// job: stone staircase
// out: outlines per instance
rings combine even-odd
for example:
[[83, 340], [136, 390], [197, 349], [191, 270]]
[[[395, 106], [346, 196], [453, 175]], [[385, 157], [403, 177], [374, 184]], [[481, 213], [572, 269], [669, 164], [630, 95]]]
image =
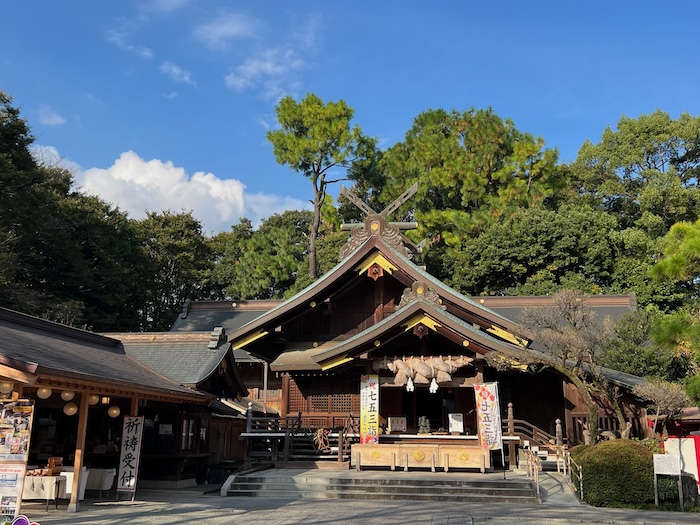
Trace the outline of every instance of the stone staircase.
[[465, 502], [496, 502], [512, 504], [535, 504], [540, 502], [534, 483], [526, 477], [518, 476], [511, 479], [502, 479], [501, 474], [484, 475], [480, 474], [462, 475], [458, 474], [389, 472], [385, 471], [359, 472], [308, 471], [296, 474], [292, 471], [271, 474], [263, 472], [232, 476], [225, 486], [225, 493], [229, 496], [239, 496], [290, 499], [344, 499], [444, 501]]

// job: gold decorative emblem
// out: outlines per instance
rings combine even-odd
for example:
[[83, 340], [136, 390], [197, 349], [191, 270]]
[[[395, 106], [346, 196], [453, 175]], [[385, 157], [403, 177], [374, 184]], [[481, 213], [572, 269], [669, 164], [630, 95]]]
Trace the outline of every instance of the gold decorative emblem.
[[370, 455], [373, 460], [377, 460], [379, 459], [381, 455], [379, 451], [375, 450], [373, 451], [372, 451]]
[[423, 461], [425, 458], [425, 453], [421, 450], [416, 450], [414, 454], [414, 459], [417, 461]]
[[465, 452], [461, 452], [463, 453], [460, 453], [459, 458], [462, 462], [467, 462], [469, 459], [469, 454]]

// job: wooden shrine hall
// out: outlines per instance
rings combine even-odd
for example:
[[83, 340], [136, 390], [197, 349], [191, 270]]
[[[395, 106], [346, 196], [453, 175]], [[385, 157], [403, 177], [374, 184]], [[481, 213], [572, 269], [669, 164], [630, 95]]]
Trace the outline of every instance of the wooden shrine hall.
[[[363, 465], [388, 466], [390, 461], [407, 461], [413, 466], [427, 466], [422, 462], [429, 456], [436, 462], [450, 461], [452, 467], [487, 468], [492, 466], [479, 431], [484, 421], [478, 421], [477, 392], [482, 385], [498, 384], [502, 419], [510, 402], [518, 418], [553, 435], [557, 418], [562, 422], [564, 436], [572, 443], [579, 441], [587, 411], [576, 390], [557, 373], [546, 370], [533, 374], [518, 366], [502, 372], [488, 365], [494, 358], [512, 360], [534, 344], [527, 332], [513, 320], [513, 313], [543, 298], [468, 298], [431, 276], [411, 260], [415, 247], [400, 231], [406, 225], [389, 222], [387, 215], [409, 196], [408, 192], [379, 214], [361, 202], [355, 202], [367, 214], [363, 223], [352, 226], [350, 238], [340, 252], [340, 263], [308, 287], [286, 301], [267, 301], [260, 307], [256, 301], [226, 302], [194, 302], [189, 304], [172, 330], [206, 329], [207, 321], [225, 327], [234, 352], [245, 352], [265, 365], [273, 375], [264, 389], [280, 391], [277, 406], [283, 419], [301, 416], [301, 426], [308, 428], [342, 429], [351, 414], [366, 436], [353, 447], [353, 459], [361, 455]], [[636, 308], [633, 295], [593, 298], [601, 312], [617, 317]], [[646, 414], [630, 397], [629, 414], [634, 421], [633, 430], [642, 431], [639, 420]], [[616, 372], [613, 379], [628, 389], [640, 379]], [[259, 372], [243, 378], [248, 387], [261, 386]], [[373, 396], [370, 406], [376, 413], [368, 415], [361, 398], [365, 395]], [[498, 313], [499, 308], [512, 317]]]

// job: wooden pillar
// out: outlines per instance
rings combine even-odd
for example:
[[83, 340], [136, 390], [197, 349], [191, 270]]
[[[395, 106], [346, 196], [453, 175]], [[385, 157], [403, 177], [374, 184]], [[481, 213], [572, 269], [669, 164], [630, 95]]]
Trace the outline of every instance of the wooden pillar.
[[130, 412], [130, 416], [134, 417], [139, 415], [138, 414], [139, 400], [137, 397], [135, 397], [131, 399]]
[[281, 417], [287, 417], [289, 413], [290, 382], [290, 378], [289, 374], [282, 374], [282, 384], [281, 382], [282, 390], [281, 413], [280, 412]]
[[82, 392], [80, 395], [79, 420], [78, 424], [76, 448], [74, 458], [74, 471], [70, 501], [67, 508], [67, 512], [76, 513], [79, 509], [79, 491], [81, 479], [83, 474], [82, 470], [87, 429], [87, 424], [89, 408], [89, 404], [88, 400], [89, 396], [87, 392]]
[[[514, 422], [513, 403], [509, 401], [508, 406], [507, 414], [508, 420], [508, 436], [514, 436]], [[516, 456], [517, 452], [516, 445], [513, 441], [509, 441], [509, 459], [510, 469], [517, 467], [517, 458]]]

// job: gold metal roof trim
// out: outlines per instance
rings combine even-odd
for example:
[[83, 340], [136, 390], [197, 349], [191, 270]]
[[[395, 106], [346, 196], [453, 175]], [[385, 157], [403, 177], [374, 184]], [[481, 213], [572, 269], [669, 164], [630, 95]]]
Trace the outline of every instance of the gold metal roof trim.
[[392, 264], [385, 258], [383, 254], [376, 252], [372, 256], [368, 257], [358, 266], [354, 269], [360, 274], [365, 273], [372, 265], [376, 264], [386, 271], [392, 273], [397, 270], [397, 267]]

